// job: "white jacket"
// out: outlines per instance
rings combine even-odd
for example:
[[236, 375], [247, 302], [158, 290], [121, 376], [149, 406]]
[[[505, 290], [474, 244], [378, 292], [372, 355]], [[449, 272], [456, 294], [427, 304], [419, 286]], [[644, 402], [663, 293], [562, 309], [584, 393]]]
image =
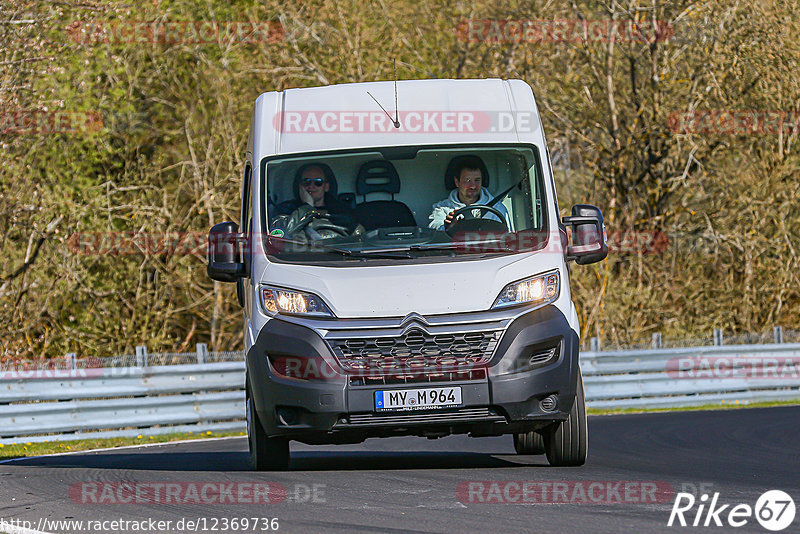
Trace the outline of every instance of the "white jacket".
[[[449, 213], [455, 210], [467, 206], [457, 197], [458, 189], [453, 189], [447, 199], [441, 201], [433, 204], [433, 211], [429, 217], [430, 221], [429, 227], [436, 230], [443, 230], [445, 219]], [[493, 207], [502, 213], [511, 231], [512, 224], [505, 206], [501, 202], [497, 202]], [[493, 197], [486, 188], [482, 188], [480, 199], [474, 204], [483, 205], [488, 203]], [[484, 218], [500, 221], [498, 217], [490, 212], [484, 212]]]

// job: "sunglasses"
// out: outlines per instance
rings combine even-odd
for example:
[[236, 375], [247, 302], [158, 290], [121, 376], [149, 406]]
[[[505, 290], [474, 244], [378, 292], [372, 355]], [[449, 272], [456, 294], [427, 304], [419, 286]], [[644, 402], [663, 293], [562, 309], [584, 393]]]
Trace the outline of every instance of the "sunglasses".
[[301, 184], [304, 186], [308, 186], [312, 184], [313, 184], [318, 187], [322, 187], [327, 181], [325, 179], [321, 178], [305, 178], [301, 180]]

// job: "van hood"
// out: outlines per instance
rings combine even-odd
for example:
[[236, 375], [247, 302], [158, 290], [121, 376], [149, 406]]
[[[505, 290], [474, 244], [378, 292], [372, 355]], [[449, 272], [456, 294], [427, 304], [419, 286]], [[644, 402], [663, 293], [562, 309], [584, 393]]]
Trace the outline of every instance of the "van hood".
[[563, 256], [545, 250], [537, 252], [518, 254], [489, 259], [465, 260], [454, 262], [385, 266], [328, 267], [308, 265], [269, 263], [260, 277], [262, 283], [314, 293], [322, 298], [337, 318], [402, 317], [413, 312], [423, 315], [431, 315], [485, 311], [491, 308], [502, 289], [509, 283], [545, 272], [560, 268], [563, 276]]

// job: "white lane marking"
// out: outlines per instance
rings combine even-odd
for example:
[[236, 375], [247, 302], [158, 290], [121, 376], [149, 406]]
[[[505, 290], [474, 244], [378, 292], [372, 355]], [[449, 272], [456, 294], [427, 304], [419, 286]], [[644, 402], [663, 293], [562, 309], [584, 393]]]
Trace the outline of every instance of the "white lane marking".
[[30, 529], [10, 524], [4, 521], [0, 520], [0, 532], [7, 534], [51, 534], [46, 532]]
[[445, 510], [443, 509], [463, 508], [467, 508], [467, 506], [460, 502], [443, 502], [445, 503], [422, 504], [416, 505], [417, 508], [434, 509], [438, 509]]
[[16, 458], [4, 460], [0, 460], [0, 464], [10, 463], [19, 461], [51, 457], [100, 452], [120, 450], [136, 448], [145, 448], [178, 444], [200, 442], [228, 440], [231, 439], [246, 439], [248, 436], [227, 436], [223, 437], [203, 438], [154, 443], [150, 443], [138, 445], [134, 445], [96, 449], [88, 449], [76, 451], [69, 451], [37, 456]]

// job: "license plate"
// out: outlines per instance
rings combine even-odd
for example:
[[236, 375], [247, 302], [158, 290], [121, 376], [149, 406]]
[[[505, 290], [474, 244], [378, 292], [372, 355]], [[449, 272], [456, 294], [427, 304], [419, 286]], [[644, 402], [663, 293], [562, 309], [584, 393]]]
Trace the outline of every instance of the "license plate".
[[375, 411], [402, 410], [435, 409], [460, 406], [462, 402], [462, 396], [461, 387], [445, 387], [443, 388], [434, 388], [399, 390], [385, 390], [375, 391]]

